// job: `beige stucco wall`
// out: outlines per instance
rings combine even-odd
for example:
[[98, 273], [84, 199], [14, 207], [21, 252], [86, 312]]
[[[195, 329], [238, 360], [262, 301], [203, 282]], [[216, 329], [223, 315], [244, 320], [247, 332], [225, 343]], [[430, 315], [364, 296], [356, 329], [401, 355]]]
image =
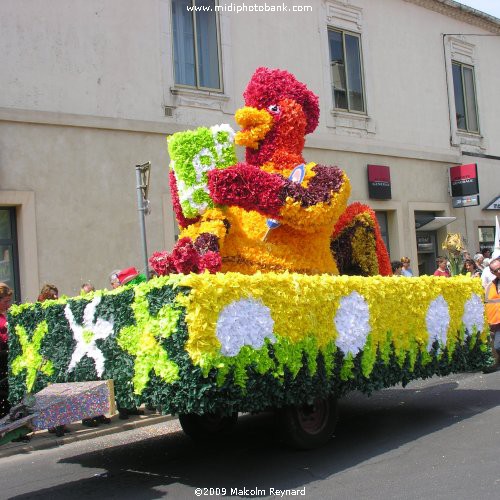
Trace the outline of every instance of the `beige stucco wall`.
[[[149, 196], [153, 210], [146, 220], [148, 241], [150, 252], [173, 245], [173, 215], [163, 218], [162, 196], [168, 194], [166, 141], [163, 134], [145, 134], [77, 127], [68, 127], [2, 122], [0, 126], [0, 148], [2, 152], [1, 190], [36, 192], [33, 212], [36, 229], [36, 240], [31, 242], [38, 250], [38, 272], [38, 276], [24, 276], [22, 281], [35, 278], [40, 282], [23, 291], [23, 296], [36, 297], [38, 285], [47, 282], [56, 284], [62, 293], [73, 295], [78, 293], [82, 281], [89, 280], [101, 288], [108, 285], [107, 278], [111, 270], [135, 265], [140, 269], [144, 268], [137, 209], [135, 165], [150, 160], [152, 164]], [[29, 257], [21, 256], [21, 269], [25, 269]], [[9, 202], [0, 190], [0, 202]], [[20, 234], [26, 233], [21, 226]]]
[[[22, 250], [20, 257], [23, 298], [33, 299], [43, 281], [55, 282], [66, 295], [77, 293], [81, 280], [91, 280], [99, 287], [107, 286], [107, 273], [116, 268], [142, 264], [135, 186], [134, 164], [152, 160], [150, 197], [153, 211], [147, 219], [148, 251], [171, 247], [174, 241], [174, 224], [169, 202], [165, 136], [178, 130], [224, 122], [234, 124], [233, 113], [243, 102], [242, 93], [254, 69], [262, 65], [290, 70], [320, 97], [321, 114], [319, 128], [307, 139], [306, 160], [343, 167], [353, 183], [352, 200], [368, 201], [376, 210], [388, 210], [392, 259], [406, 254], [416, 260], [414, 210], [430, 210], [458, 218], [448, 229], [466, 234], [471, 252], [477, 251], [477, 225], [492, 223], [495, 214], [482, 211], [482, 205], [499, 194], [495, 175], [499, 161], [461, 155], [462, 151], [500, 156], [500, 140], [498, 86], [500, 67], [493, 63], [500, 48], [500, 37], [452, 35], [456, 45], [473, 59], [476, 77], [481, 136], [460, 138], [450, 125], [449, 62], [453, 51], [448, 33], [490, 34], [500, 27], [436, 1], [410, 0], [289, 1], [287, 5], [312, 5], [312, 13], [221, 13], [220, 22], [224, 92], [220, 94], [174, 88], [170, 4], [169, 0], [72, 0], [18, 1], [0, 1], [0, 51], [3, 70], [0, 75], [0, 204], [17, 206]], [[328, 25], [352, 31], [361, 35], [367, 111], [366, 117], [332, 112], [327, 36]], [[478, 162], [481, 194], [481, 207], [452, 210], [446, 171], [450, 165]], [[368, 200], [366, 166], [369, 162], [391, 166], [393, 200], [387, 201]]]

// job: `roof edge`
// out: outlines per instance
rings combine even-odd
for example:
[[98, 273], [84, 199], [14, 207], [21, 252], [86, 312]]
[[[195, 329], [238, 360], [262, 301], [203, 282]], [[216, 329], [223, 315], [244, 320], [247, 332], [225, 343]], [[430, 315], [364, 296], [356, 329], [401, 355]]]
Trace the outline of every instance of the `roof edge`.
[[409, 3], [415, 4], [442, 14], [465, 22], [495, 34], [500, 34], [500, 19], [488, 14], [453, 0], [403, 0]]

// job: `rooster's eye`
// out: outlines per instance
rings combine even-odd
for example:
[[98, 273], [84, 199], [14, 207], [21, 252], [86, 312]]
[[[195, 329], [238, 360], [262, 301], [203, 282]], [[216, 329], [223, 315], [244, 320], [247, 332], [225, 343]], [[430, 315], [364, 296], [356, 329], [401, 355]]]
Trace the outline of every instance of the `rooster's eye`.
[[278, 105], [274, 104], [275, 105], [270, 105], [268, 108], [269, 111], [274, 114], [279, 113], [280, 109]]

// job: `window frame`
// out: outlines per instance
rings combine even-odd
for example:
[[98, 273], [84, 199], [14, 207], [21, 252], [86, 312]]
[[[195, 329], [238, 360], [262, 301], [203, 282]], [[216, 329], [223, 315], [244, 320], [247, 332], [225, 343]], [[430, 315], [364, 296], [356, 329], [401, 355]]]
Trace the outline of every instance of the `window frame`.
[[[173, 24], [174, 20], [173, 9], [175, 0], [172, 0], [170, 12], [171, 16], [172, 42], [172, 61], [174, 85], [175, 88], [209, 92], [223, 93], [224, 91], [221, 40], [221, 32], [219, 11], [215, 8], [214, 15], [215, 13], [216, 26], [217, 48], [218, 63], [219, 87], [205, 87], [199, 84], [200, 80], [199, 71], [199, 61], [197, 37], [197, 25], [196, 12], [194, 9], [191, 13], [193, 21], [193, 40], [195, 64], [195, 73], [196, 85], [190, 85], [177, 82], [176, 70], [175, 43], [176, 43], [173, 31]], [[191, 0], [191, 5], [195, 8], [197, 0]], [[219, 4], [218, 0], [214, 0], [214, 7], [218, 6]]]
[[[457, 96], [454, 92], [455, 118], [456, 126], [458, 131], [479, 135], [481, 134], [478, 104], [475, 70], [474, 65], [469, 64], [456, 60], [452, 59], [451, 63], [452, 73], [452, 81], [455, 86], [455, 81], [453, 71], [453, 66], [458, 66], [460, 69], [460, 74], [461, 80], [460, 82], [464, 101], [463, 104], [465, 116], [465, 120], [466, 128], [460, 128], [458, 122], [456, 115], [457, 105]], [[469, 121], [467, 102], [467, 93], [468, 86], [466, 85], [464, 73], [464, 68], [470, 69], [472, 74], [472, 89], [474, 101], [474, 107], [476, 115], [477, 130], [470, 130]]]
[[[345, 29], [333, 26], [328, 26], [327, 29], [328, 43], [329, 57], [330, 79], [331, 92], [333, 105], [333, 110], [348, 113], [364, 116], [367, 116], [367, 110], [364, 67], [362, 41], [361, 34]], [[349, 93], [350, 92], [349, 79], [347, 68], [348, 64], [346, 54], [346, 47], [345, 38], [346, 34], [357, 38], [358, 42], [359, 68], [361, 80], [363, 107], [363, 111], [351, 109]], [[344, 66], [346, 85], [347, 108], [342, 108], [336, 107], [335, 96], [335, 90], [334, 83], [332, 79], [332, 56], [330, 50], [330, 32], [336, 32], [341, 34], [342, 38], [342, 47], [344, 62]]]
[[18, 244], [17, 221], [16, 207], [8, 206], [0, 206], [0, 210], [8, 211], [10, 224], [10, 238], [0, 238], [0, 246], [12, 246], [12, 272], [13, 286], [9, 287], [14, 291], [14, 301], [18, 303], [21, 299], [21, 290], [19, 266], [19, 251]]
[[[482, 224], [477, 226], [478, 234], [478, 245], [480, 249], [486, 248], [493, 252], [495, 244], [495, 225], [493, 224], [489, 225], [485, 224]], [[482, 234], [483, 234], [482, 229], [488, 229], [492, 230], [493, 235], [493, 239], [488, 241], [481, 240]]]
[[[388, 253], [390, 254], [389, 219], [388, 212], [385, 210], [375, 210], [376, 217], [379, 227], [382, 239], [386, 247]], [[380, 223], [382, 218], [383, 224]]]

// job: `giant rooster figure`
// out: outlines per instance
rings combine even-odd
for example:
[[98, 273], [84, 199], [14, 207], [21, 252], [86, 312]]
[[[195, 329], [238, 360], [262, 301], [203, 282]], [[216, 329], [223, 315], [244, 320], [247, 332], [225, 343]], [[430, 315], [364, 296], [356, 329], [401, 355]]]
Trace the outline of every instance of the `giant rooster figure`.
[[318, 124], [319, 108], [317, 96], [288, 72], [276, 69], [258, 68], [252, 77], [244, 93], [245, 106], [236, 112], [235, 119], [241, 129], [235, 136], [236, 144], [246, 147], [246, 162], [233, 165], [228, 168], [215, 168], [207, 172], [209, 195], [215, 205], [196, 218], [186, 218], [180, 207], [175, 176], [171, 171], [170, 180], [174, 205], [179, 225], [183, 228], [179, 240], [171, 253], [157, 252], [149, 260], [158, 274], [199, 272], [236, 271], [245, 274], [288, 271], [306, 274], [338, 273], [369, 275], [391, 273], [389, 258], [381, 237], [374, 213], [370, 208], [356, 203], [347, 207], [351, 182], [340, 168], [305, 162], [302, 154], [306, 135], [314, 131]]

